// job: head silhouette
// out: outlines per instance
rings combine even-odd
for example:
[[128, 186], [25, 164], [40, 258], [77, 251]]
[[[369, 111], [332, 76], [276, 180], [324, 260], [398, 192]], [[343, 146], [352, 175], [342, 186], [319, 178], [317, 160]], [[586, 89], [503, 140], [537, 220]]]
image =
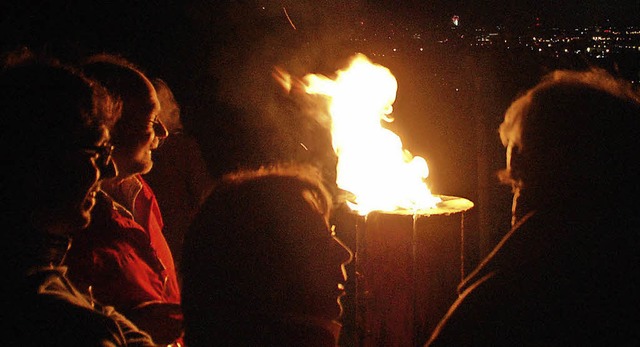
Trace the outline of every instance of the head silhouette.
[[156, 92], [151, 82], [137, 66], [120, 56], [108, 54], [98, 54], [87, 59], [82, 68], [85, 74], [101, 83], [113, 96], [122, 102], [122, 115], [114, 127], [112, 134], [114, 149], [113, 157], [119, 171], [119, 178], [123, 179], [138, 174], [145, 174], [152, 169], [153, 163], [151, 154], [159, 145], [161, 140], [168, 135], [167, 130], [157, 117], [160, 107]]
[[581, 203], [610, 198], [619, 199], [625, 196], [637, 196], [636, 181], [638, 170], [634, 164], [634, 157], [640, 147], [640, 97], [629, 83], [615, 78], [603, 70], [593, 69], [588, 71], [556, 71], [545, 77], [541, 82], [515, 101], [508, 109], [499, 130], [501, 139], [507, 150], [507, 168], [501, 174], [504, 181], [513, 186], [519, 215], [543, 205]]
[[228, 334], [246, 322], [280, 322], [291, 320], [326, 322], [337, 320], [341, 314], [339, 298], [343, 293], [345, 278], [344, 264], [351, 260], [351, 253], [333, 234], [328, 225], [331, 201], [316, 172], [307, 168], [281, 166], [253, 171], [246, 171], [230, 175], [214, 189], [188, 231], [183, 252], [183, 269], [184, 282], [183, 301], [186, 323], [186, 337], [195, 341]]
[[20, 269], [26, 265], [31, 264], [38, 252], [33, 245], [48, 237], [66, 238], [76, 231], [84, 228], [89, 224], [100, 179], [114, 176], [116, 171], [110, 160], [109, 129], [118, 116], [118, 107], [101, 87], [78, 72], [51, 59], [28, 51], [21, 51], [9, 56], [0, 74], [0, 117], [2, 133], [0, 139], [4, 149], [1, 154], [4, 167], [2, 171], [2, 220], [8, 231], [3, 233], [3, 246], [8, 248], [2, 255], [18, 265], [7, 267]]

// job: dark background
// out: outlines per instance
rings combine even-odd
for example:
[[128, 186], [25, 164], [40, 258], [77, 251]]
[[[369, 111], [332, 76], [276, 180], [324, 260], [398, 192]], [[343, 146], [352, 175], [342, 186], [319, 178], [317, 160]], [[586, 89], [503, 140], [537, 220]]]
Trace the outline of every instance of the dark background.
[[[556, 68], [583, 68], [590, 63], [579, 57], [555, 59], [517, 48], [476, 50], [453, 44], [436, 44], [450, 33], [450, 17], [458, 14], [464, 27], [499, 26], [514, 35], [526, 32], [535, 22], [545, 27], [568, 27], [602, 25], [639, 25], [640, 1], [473, 1], [350, 1], [207, 1], [201, 0], [179, 1], [164, 0], [148, 1], [43, 1], [3, 1], [0, 5], [0, 41], [3, 51], [25, 45], [49, 51], [72, 63], [86, 54], [105, 51], [122, 54], [139, 65], [150, 76], [164, 78], [172, 88], [182, 108], [186, 131], [196, 137], [201, 146], [211, 172], [215, 176], [240, 167], [249, 167], [280, 160], [310, 161], [322, 165], [331, 173], [332, 155], [327, 132], [321, 123], [285, 96], [272, 77], [273, 68], [277, 66], [299, 78], [308, 73], [330, 74], [346, 66], [349, 57], [358, 51], [366, 54], [373, 61], [389, 68], [398, 80], [398, 91], [393, 114], [397, 120], [388, 126], [401, 137], [406, 148], [428, 161], [431, 173], [428, 182], [433, 193], [468, 198], [476, 204], [465, 219], [467, 267], [472, 267], [509, 228], [511, 196], [509, 188], [499, 184], [495, 173], [504, 166], [504, 151], [496, 133], [504, 111], [516, 96], [537, 82], [542, 75]], [[630, 79], [639, 79], [640, 60], [635, 56], [613, 57], [598, 64]], [[425, 44], [421, 53], [404, 49], [403, 32], [418, 31], [423, 33]], [[376, 32], [376, 39], [354, 41], [355, 37], [369, 37]]]
[[[454, 45], [440, 45], [433, 43], [447, 36], [451, 15], [458, 15], [466, 28], [483, 26], [508, 28], [514, 34], [526, 31], [536, 22], [544, 26], [631, 25], [640, 11], [640, 1], [565, 1], [560, 5], [553, 1], [477, 1], [470, 4], [460, 1], [270, 1], [170, 1], [42, 1], [4, 1], [0, 7], [0, 39], [3, 51], [24, 45], [53, 52], [63, 60], [74, 61], [87, 54], [104, 51], [122, 54], [141, 66], [148, 75], [165, 79], [173, 89], [182, 107], [185, 127], [200, 143], [212, 174], [216, 176], [233, 169], [281, 160], [313, 161], [331, 169], [332, 162], [327, 131], [318, 120], [306, 114], [282, 93], [272, 77], [273, 68], [277, 66], [299, 78], [308, 73], [330, 74], [346, 66], [349, 57], [358, 51], [388, 68], [397, 78], [399, 87], [393, 114], [397, 120], [388, 126], [402, 138], [406, 149], [427, 159], [431, 173], [428, 181], [433, 193], [467, 198], [477, 204], [467, 221], [470, 234], [477, 238], [469, 249], [473, 258], [485, 254], [509, 226], [510, 190], [498, 184], [495, 173], [504, 166], [504, 154], [496, 132], [504, 111], [514, 97], [535, 83], [545, 73], [557, 67], [582, 68], [587, 63], [580, 59], [552, 59], [522, 50], [474, 50]], [[602, 65], [628, 77], [638, 79], [638, 57], [605, 60]], [[425, 47], [421, 54], [404, 52], [403, 32], [423, 32]], [[381, 54], [396, 46], [402, 48], [393, 54]], [[370, 41], [353, 41], [368, 34]], [[302, 142], [309, 150], [301, 150]]]

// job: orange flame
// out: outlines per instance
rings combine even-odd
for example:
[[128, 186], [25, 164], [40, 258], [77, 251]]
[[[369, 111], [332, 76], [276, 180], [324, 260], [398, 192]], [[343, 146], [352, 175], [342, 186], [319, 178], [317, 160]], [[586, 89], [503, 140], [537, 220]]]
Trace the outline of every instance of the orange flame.
[[351, 209], [363, 215], [375, 210], [382, 211], [406, 210], [416, 212], [433, 208], [442, 199], [432, 195], [425, 182], [429, 172], [428, 165], [422, 157], [414, 156], [403, 147], [399, 136], [382, 126], [381, 121], [391, 122], [392, 105], [396, 99], [397, 82], [392, 73], [385, 67], [372, 63], [365, 55], [357, 54], [352, 59], [348, 68], [338, 71], [334, 80], [322, 75], [310, 74], [304, 77], [305, 89], [307, 93], [327, 96], [329, 101], [328, 107], [332, 123], [331, 131], [333, 148], [338, 157], [336, 182], [339, 187], [353, 194], [355, 198], [349, 205]]

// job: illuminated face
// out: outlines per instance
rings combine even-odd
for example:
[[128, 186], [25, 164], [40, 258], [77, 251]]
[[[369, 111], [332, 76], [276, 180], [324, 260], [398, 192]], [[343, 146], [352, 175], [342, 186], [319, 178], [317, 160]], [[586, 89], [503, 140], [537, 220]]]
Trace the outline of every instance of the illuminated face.
[[511, 169], [511, 159], [513, 148], [513, 144], [511, 143], [509, 143], [506, 148], [506, 167], [509, 172]]
[[521, 217], [518, 205], [518, 202], [520, 198], [521, 188], [521, 184], [518, 170], [520, 170], [517, 163], [516, 164], [518, 154], [514, 144], [510, 141], [506, 149], [506, 168], [511, 178], [511, 184], [513, 195], [512, 200], [511, 213], [512, 217], [511, 220], [511, 224], [514, 225], [519, 219]]
[[118, 128], [118, 138], [120, 139], [115, 149], [114, 155], [114, 159], [118, 168], [120, 178], [125, 178], [137, 174], [144, 174], [149, 172], [153, 167], [152, 153], [159, 145], [160, 141], [168, 135], [167, 130], [158, 118], [160, 107], [157, 95], [151, 83], [147, 78], [140, 74], [141, 79], [144, 79], [146, 87], [143, 97], [131, 98], [125, 99], [123, 103], [122, 118], [120, 122], [125, 124]]

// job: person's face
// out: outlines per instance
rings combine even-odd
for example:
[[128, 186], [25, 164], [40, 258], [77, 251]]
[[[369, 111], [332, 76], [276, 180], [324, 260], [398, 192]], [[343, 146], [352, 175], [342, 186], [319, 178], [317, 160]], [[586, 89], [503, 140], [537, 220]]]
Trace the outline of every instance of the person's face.
[[97, 138], [92, 142], [82, 143], [75, 147], [64, 150], [59, 158], [54, 159], [58, 163], [53, 165], [47, 176], [52, 182], [46, 183], [49, 187], [46, 193], [48, 197], [42, 199], [43, 203], [38, 210], [34, 212], [36, 226], [53, 234], [66, 235], [76, 230], [86, 228], [91, 220], [91, 212], [95, 204], [95, 198], [99, 185], [100, 180], [115, 176], [117, 171], [111, 159], [111, 148], [107, 128], [102, 128]]
[[[511, 220], [511, 224], [514, 225], [516, 221], [516, 214], [517, 202], [519, 195], [519, 189], [516, 185], [512, 183], [512, 189], [513, 195], [512, 200], [511, 213], [512, 217]], [[512, 176], [513, 172], [512, 162], [514, 151], [514, 147], [513, 143], [509, 142], [506, 148], [506, 169]]]
[[[511, 180], [511, 186], [513, 195], [512, 199], [511, 214], [511, 224], [515, 225], [518, 220], [528, 212], [531, 206], [527, 206], [526, 199], [521, 194], [523, 193], [522, 182], [524, 173], [523, 170], [525, 160], [521, 151], [516, 145], [510, 142], [507, 146], [506, 151], [506, 167]], [[529, 201], [532, 194], [528, 194]]]
[[295, 313], [332, 320], [338, 319], [342, 314], [342, 306], [339, 299], [345, 294], [344, 288], [347, 277], [345, 267], [352, 259], [352, 253], [336, 236], [334, 232], [328, 227], [324, 219], [319, 213], [310, 210], [303, 215], [293, 216], [289, 235], [292, 247], [289, 254], [290, 259], [288, 271], [290, 286], [286, 306], [291, 304], [290, 310]]
[[509, 142], [506, 148], [506, 167], [507, 171], [511, 171], [512, 168], [511, 165], [512, 156], [514, 148], [512, 143], [510, 142]]
[[161, 140], [165, 138], [168, 134], [167, 130], [158, 117], [160, 107], [157, 95], [151, 83], [144, 77], [146, 87], [146, 91], [144, 97], [126, 99], [123, 104], [122, 118], [119, 122], [126, 122], [124, 127], [119, 128], [119, 136], [120, 140], [115, 148], [114, 159], [118, 168], [120, 178], [125, 178], [137, 174], [147, 174], [152, 168], [153, 164], [151, 152], [159, 146]]

